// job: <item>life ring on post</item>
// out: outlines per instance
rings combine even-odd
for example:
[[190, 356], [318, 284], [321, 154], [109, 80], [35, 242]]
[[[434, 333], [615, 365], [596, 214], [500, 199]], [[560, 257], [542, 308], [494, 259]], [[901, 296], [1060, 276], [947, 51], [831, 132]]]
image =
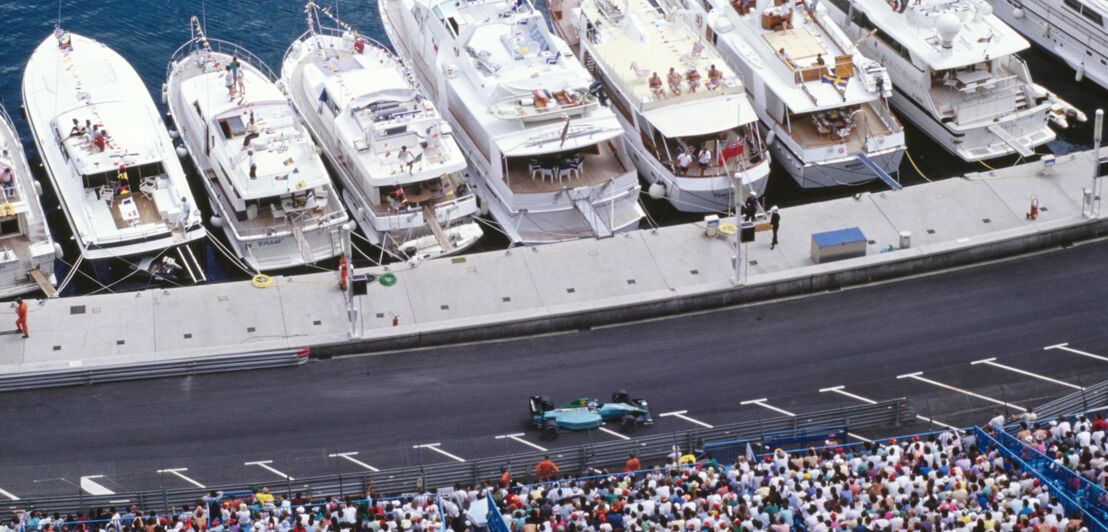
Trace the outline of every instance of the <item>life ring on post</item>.
[[272, 278], [266, 275], [262, 274], [257, 274], [252, 278], [252, 282], [253, 286], [260, 288], [267, 288], [273, 286], [274, 282]]
[[9, 203], [3, 203], [0, 207], [0, 216], [15, 216], [15, 208], [13, 204]]
[[378, 278], [378, 282], [382, 285], [387, 287], [396, 284], [397, 280], [396, 276], [392, 273], [385, 273]]
[[344, 291], [347, 287], [348, 269], [348, 264], [345, 256], [339, 258], [340, 276], [340, 286]]

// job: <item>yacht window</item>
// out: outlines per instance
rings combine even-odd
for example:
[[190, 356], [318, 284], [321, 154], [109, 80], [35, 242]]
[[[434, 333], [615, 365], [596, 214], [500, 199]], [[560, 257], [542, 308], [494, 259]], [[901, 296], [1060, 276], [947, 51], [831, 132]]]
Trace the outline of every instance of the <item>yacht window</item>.
[[1096, 23], [1098, 25], [1103, 26], [1103, 20], [1101, 14], [1098, 13], [1092, 10], [1087, 6], [1083, 6], [1082, 10], [1082, 14], [1091, 21]]
[[201, 108], [198, 102], [199, 101], [194, 101], [193, 105], [199, 117], [200, 116], [203, 120], [203, 116]]
[[831, 3], [841, 10], [844, 14], [850, 12], [850, 8], [849, 5], [848, 0], [831, 0]]
[[1081, 10], [1081, 4], [1076, 0], [1063, 0], [1064, 4], [1075, 11], [1080, 12]]
[[225, 137], [229, 139], [244, 134], [245, 130], [241, 117], [237, 116], [233, 116], [226, 119], [219, 120], [219, 126]]

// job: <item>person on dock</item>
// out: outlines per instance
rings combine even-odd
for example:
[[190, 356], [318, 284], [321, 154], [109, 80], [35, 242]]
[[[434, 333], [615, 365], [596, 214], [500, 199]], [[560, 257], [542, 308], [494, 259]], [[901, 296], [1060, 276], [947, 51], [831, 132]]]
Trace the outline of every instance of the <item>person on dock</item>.
[[757, 193], [753, 193], [747, 197], [741, 209], [744, 221], [754, 221], [758, 208], [757, 197]]
[[548, 452], [544, 454], [544, 459], [538, 463], [533, 472], [537, 475], [540, 482], [552, 481], [559, 472], [559, 470], [555, 463], [550, 458], [550, 453]]
[[776, 205], [771, 208], [770, 222], [772, 230], [771, 251], [778, 243], [778, 233], [780, 222], [780, 215], [778, 211], [778, 207]]
[[17, 330], [23, 332], [23, 338], [28, 338], [29, 334], [27, 324], [27, 304], [21, 297], [17, 297], [15, 300], [17, 316], [16, 324]]

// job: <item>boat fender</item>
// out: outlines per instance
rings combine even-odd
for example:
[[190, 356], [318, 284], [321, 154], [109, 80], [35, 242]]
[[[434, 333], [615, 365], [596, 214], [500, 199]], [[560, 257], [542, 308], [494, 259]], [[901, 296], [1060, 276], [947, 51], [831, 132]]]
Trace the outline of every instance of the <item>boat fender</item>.
[[187, 149], [183, 146], [177, 146], [176, 151], [177, 155], [182, 158], [188, 155], [188, 153]]
[[254, 287], [261, 288], [268, 288], [274, 284], [273, 278], [263, 274], [257, 274], [252, 279], [252, 283]]
[[212, 226], [218, 228], [222, 228], [224, 224], [223, 218], [219, 214], [215, 214], [210, 218], [210, 222]]
[[40, 181], [36, 179], [32, 181], [34, 190], [36, 196], [41, 196], [43, 192], [42, 186]]
[[667, 193], [666, 185], [660, 182], [656, 182], [651, 184], [648, 190], [648, 195], [653, 199], [658, 200], [664, 198]]
[[487, 216], [489, 213], [489, 207], [487, 201], [482, 199], [478, 198], [478, 209], [481, 216]]
[[397, 278], [392, 272], [381, 275], [378, 279], [378, 282], [382, 285], [387, 287], [395, 285], [397, 281]]
[[0, 216], [15, 216], [15, 207], [10, 203], [0, 204]]
[[771, 131], [766, 135], [765, 140], [765, 146], [769, 146], [773, 144], [776, 138], [776, 133], [775, 131]]
[[58, 242], [54, 242], [54, 247], [55, 255], [57, 259], [64, 259], [64, 254], [62, 246]]
[[1050, 28], [1049, 23], [1045, 22], [1044, 21], [1042, 28], [1042, 35], [1044, 38], [1048, 37], [1050, 32]]
[[1081, 82], [1085, 74], [1085, 64], [1081, 63], [1076, 69], [1075, 78], [1075, 82]]
[[1013, 19], [1014, 18], [1018, 20], [1018, 19], [1022, 19], [1024, 15], [1024, 10], [1020, 7], [1015, 7], [1012, 12]]

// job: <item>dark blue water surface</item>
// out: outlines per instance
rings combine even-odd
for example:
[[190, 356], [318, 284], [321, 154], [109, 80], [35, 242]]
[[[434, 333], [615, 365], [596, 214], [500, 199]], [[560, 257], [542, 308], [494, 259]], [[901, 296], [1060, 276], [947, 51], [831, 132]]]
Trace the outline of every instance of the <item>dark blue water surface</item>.
[[[190, 37], [189, 17], [198, 15], [209, 37], [233, 42], [251, 51], [278, 73], [283, 55], [292, 41], [308, 29], [303, 1], [261, 1], [139, 0], [84, 2], [65, 0], [58, 2], [0, 3], [0, 20], [7, 22], [0, 36], [0, 50], [4, 51], [0, 66], [0, 97], [13, 117], [34, 165], [38, 161], [25, 123], [16, 111], [21, 104], [20, 87], [26, 62], [34, 48], [51, 34], [55, 25], [102, 42], [119, 53], [133, 65], [164, 112], [160, 96], [168, 62], [174, 51]], [[1059, 133], [1059, 139], [1046, 147], [1058, 154], [1088, 148], [1091, 143], [1091, 119], [1095, 108], [1108, 105], [1108, 92], [1089, 81], [1075, 82], [1073, 71], [1041, 50], [1032, 49], [1023, 53], [1037, 82], [1058, 93], [1091, 116], [1089, 122]], [[985, 169], [980, 165], [967, 165], [946, 153], [919, 131], [907, 124], [908, 153], [928, 179], [939, 179]], [[799, 190], [781, 168], [775, 166], [767, 190], [767, 202], [783, 205], [801, 203], [842, 196], [865, 190], [884, 190], [880, 181], [862, 187], [811, 192]], [[343, 21], [387, 45], [375, 1], [346, 1], [322, 0], [318, 3], [329, 8]], [[76, 255], [66, 221], [59, 213], [48, 185], [42, 202], [51, 213], [50, 222], [54, 235], [64, 245], [69, 263]], [[642, 196], [654, 219], [664, 224], [696, 220], [703, 216], [677, 213], [664, 202], [654, 201]], [[213, 252], [207, 258], [214, 280], [240, 276]], [[900, 182], [909, 185], [925, 182], [906, 156], [900, 170]], [[507, 244], [490, 229], [479, 248], [493, 249]], [[77, 290], [83, 293], [95, 289], [95, 284], [80, 282]], [[1012, 164], [1015, 159], [990, 162], [992, 166]], [[203, 188], [194, 184], [194, 194], [203, 194]], [[67, 268], [59, 262], [60, 273]], [[39, 176], [45, 186], [49, 180]]]

